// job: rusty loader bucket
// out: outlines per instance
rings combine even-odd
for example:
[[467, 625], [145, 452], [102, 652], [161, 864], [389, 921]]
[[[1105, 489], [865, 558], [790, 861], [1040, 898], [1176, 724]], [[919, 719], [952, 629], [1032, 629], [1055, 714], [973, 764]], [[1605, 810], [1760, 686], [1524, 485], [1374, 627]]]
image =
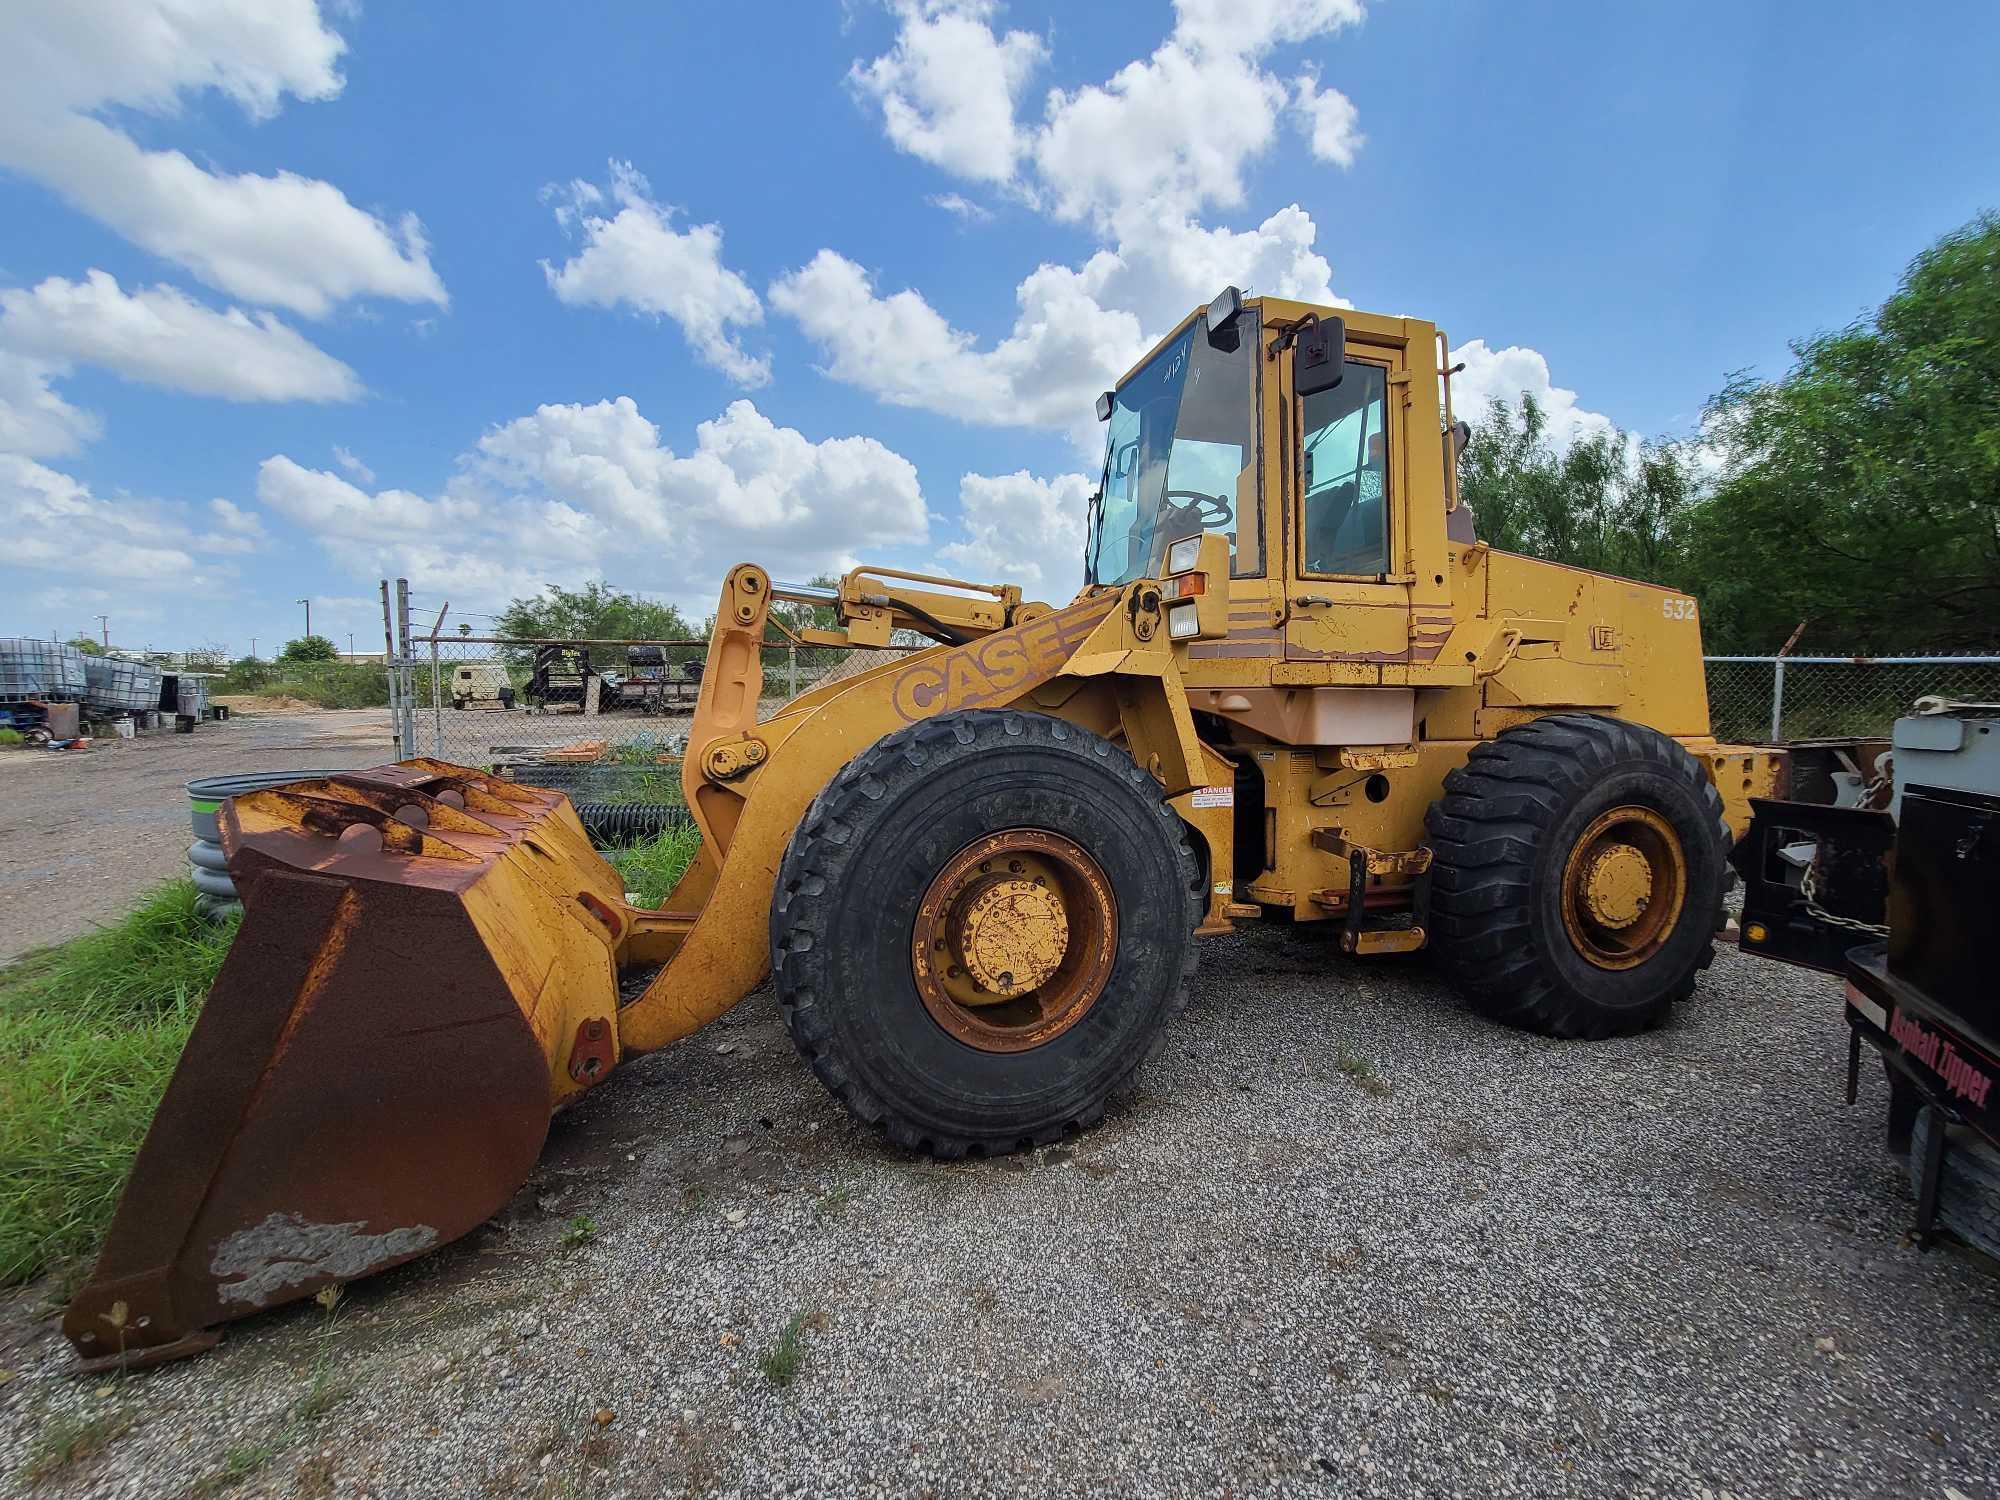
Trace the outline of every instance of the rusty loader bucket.
[[88, 1365], [139, 1365], [195, 1352], [216, 1342], [213, 1326], [407, 1260], [473, 1229], [504, 1205], [532, 1171], [554, 1111], [611, 1070], [618, 1058], [616, 957], [627, 926], [620, 878], [595, 852], [565, 798], [438, 762], [416, 761], [245, 794], [228, 803], [221, 832], [246, 914], [136, 1161], [94, 1275], [69, 1308], [64, 1330]]

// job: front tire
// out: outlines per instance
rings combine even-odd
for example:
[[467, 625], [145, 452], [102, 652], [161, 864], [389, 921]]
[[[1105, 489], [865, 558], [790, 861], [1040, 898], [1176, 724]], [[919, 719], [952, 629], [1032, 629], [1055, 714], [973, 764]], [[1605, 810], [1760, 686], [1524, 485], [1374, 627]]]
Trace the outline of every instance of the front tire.
[[1658, 1023], [1673, 1002], [1692, 993], [1698, 972], [1711, 963], [1727, 869], [1728, 834], [1720, 798], [1700, 764], [1676, 741], [1645, 726], [1594, 715], [1562, 713], [1511, 729], [1473, 750], [1465, 766], [1451, 772], [1425, 821], [1433, 856], [1430, 891], [1431, 947], [1448, 977], [1477, 1009], [1505, 1022], [1563, 1037], [1598, 1038], [1635, 1033]]
[[1126, 1083], [1184, 1003], [1200, 906], [1198, 868], [1181, 823], [1155, 782], [1119, 747], [1066, 721], [1021, 711], [947, 713], [888, 735], [853, 760], [821, 791], [792, 837], [777, 883], [769, 931], [775, 986], [792, 1039], [816, 1076], [852, 1113], [904, 1147], [948, 1158], [1029, 1148], [1098, 1122], [1107, 1098]]

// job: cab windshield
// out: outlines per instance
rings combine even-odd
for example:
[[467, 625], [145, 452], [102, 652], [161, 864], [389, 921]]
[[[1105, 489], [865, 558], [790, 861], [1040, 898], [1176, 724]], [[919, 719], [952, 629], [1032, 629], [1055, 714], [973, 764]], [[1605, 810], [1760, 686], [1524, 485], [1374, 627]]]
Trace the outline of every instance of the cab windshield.
[[1087, 580], [1099, 584], [1119, 584], [1159, 575], [1169, 543], [1207, 531], [1224, 532], [1230, 539], [1233, 576], [1262, 572], [1254, 433], [1254, 353], [1258, 341], [1239, 330], [1256, 328], [1255, 313], [1245, 312], [1212, 344], [1203, 314], [1114, 393], [1102, 482], [1087, 548]]

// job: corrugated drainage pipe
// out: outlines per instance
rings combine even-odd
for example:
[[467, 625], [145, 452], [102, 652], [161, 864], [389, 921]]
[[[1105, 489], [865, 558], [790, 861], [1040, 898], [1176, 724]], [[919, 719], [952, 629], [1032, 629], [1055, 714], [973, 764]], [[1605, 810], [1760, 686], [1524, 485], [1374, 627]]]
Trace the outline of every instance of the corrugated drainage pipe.
[[186, 783], [193, 838], [187, 854], [191, 877], [198, 891], [197, 908], [206, 916], [219, 919], [240, 909], [237, 893], [230, 879], [219, 833], [219, 816], [222, 805], [233, 795], [336, 774], [331, 770], [301, 769], [204, 777]]
[[579, 819], [595, 845], [630, 843], [654, 837], [671, 828], [689, 824], [691, 820], [687, 807], [679, 804], [578, 802], [573, 804]]

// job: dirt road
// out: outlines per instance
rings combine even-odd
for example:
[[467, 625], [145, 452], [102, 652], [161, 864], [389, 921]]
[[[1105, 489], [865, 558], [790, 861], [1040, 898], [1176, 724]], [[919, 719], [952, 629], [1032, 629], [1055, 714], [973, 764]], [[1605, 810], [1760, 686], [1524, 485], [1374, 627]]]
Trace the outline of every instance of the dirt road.
[[191, 837], [184, 783], [195, 777], [259, 770], [345, 768], [381, 763], [394, 758], [386, 709], [365, 709], [261, 715], [202, 725], [191, 735], [160, 734], [130, 741], [111, 741], [83, 752], [12, 751], [0, 753], [0, 947], [0, 963], [121, 915], [144, 888], [185, 871], [185, 851]]

